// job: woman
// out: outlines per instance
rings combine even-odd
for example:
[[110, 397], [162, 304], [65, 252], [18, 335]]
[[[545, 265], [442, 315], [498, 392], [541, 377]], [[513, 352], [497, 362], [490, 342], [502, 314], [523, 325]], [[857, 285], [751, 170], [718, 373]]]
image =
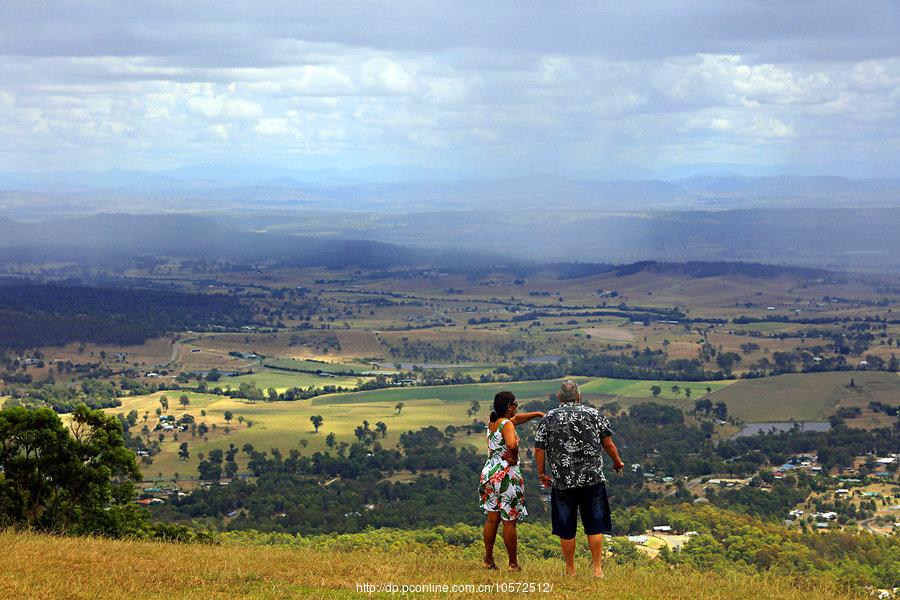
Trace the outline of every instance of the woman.
[[485, 549], [484, 566], [490, 569], [497, 569], [493, 556], [493, 549], [500, 522], [503, 521], [503, 537], [509, 558], [509, 570], [521, 571], [517, 561], [517, 538], [516, 523], [527, 515], [524, 503], [524, 482], [518, 460], [518, 437], [515, 430], [515, 425], [545, 416], [540, 412], [517, 414], [517, 403], [514, 395], [506, 390], [495, 395], [487, 433], [489, 456], [480, 476], [480, 495], [482, 507], [487, 515], [483, 536]]

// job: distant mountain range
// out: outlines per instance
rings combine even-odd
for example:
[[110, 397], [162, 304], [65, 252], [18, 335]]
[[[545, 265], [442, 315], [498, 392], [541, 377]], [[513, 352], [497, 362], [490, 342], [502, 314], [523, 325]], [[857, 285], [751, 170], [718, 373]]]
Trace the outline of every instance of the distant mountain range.
[[0, 263], [74, 263], [123, 269], [148, 256], [301, 267], [316, 266], [336, 267], [358, 266], [376, 269], [423, 267], [486, 269], [496, 266], [531, 269], [544, 263], [602, 263], [609, 265], [647, 261], [739, 261], [775, 265], [900, 273], [900, 209], [754, 209], [748, 210], [567, 214], [544, 211], [464, 211], [384, 215], [364, 221], [359, 213], [258, 212], [207, 216], [184, 214], [103, 214], [26, 222], [0, 217]]
[[298, 209], [307, 208], [386, 212], [432, 211], [491, 208], [502, 210], [553, 208], [569, 210], [683, 210], [688, 209], [900, 207], [900, 178], [855, 179], [833, 176], [802, 176], [780, 175], [754, 176], [715, 173], [668, 180], [657, 178], [600, 181], [547, 175], [536, 175], [502, 179], [461, 179], [448, 172], [405, 167], [375, 167], [353, 171], [293, 171], [278, 167], [251, 165], [200, 165], [159, 172], [113, 170], [100, 172], [0, 173], [0, 215], [31, 219], [102, 212], [217, 211], [243, 209]]

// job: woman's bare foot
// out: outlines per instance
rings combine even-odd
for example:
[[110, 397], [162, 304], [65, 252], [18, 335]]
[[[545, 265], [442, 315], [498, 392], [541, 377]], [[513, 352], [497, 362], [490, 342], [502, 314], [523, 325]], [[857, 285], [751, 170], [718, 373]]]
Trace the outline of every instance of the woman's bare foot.
[[593, 577], [595, 578], [599, 578], [601, 579], [605, 577], [602, 567], [594, 567], [593, 572]]
[[576, 575], [576, 571], [574, 567], [574, 566], [570, 568], [567, 566], [564, 573], [566, 577], [567, 576], [572, 577]]
[[483, 560], [483, 568], [490, 570], [498, 570], [498, 568], [493, 559], [487, 559], [487, 558]]
[[518, 572], [522, 571], [521, 567], [516, 563], [510, 563], [508, 567], [510, 571]]

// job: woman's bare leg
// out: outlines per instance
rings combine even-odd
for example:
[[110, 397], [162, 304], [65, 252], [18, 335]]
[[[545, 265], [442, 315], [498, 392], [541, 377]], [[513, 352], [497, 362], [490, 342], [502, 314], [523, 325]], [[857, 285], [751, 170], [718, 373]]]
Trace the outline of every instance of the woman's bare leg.
[[517, 536], [516, 521], [503, 521], [503, 535], [504, 543], [506, 547], [509, 559], [509, 566], [510, 570], [520, 571], [521, 570], [517, 560]]
[[483, 563], [486, 568], [497, 569], [493, 556], [493, 550], [500, 522], [500, 516], [499, 512], [488, 512], [483, 531], [483, 538], [485, 549], [485, 555]]

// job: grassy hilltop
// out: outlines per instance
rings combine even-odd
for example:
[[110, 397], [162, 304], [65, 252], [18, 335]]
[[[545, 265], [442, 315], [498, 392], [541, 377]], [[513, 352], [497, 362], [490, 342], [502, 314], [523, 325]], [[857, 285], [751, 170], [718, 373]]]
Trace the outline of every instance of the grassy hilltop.
[[[781, 599], [808, 598], [853, 598], [847, 592], [816, 581], [799, 582], [778, 576], [704, 573], [685, 568], [668, 568], [660, 564], [644, 566], [618, 565], [608, 559], [605, 580], [597, 581], [586, 576], [587, 562], [577, 565], [583, 573], [573, 579], [563, 578], [561, 560], [527, 559], [522, 573], [481, 571], [478, 562], [442, 551], [386, 550], [351, 550], [265, 546], [183, 544], [91, 538], [64, 538], [28, 533], [1, 532], [0, 542], [11, 558], [0, 569], [0, 598], [106, 598], [136, 600], [147, 598], [193, 598], [207, 600], [217, 598], [377, 598], [402, 597], [398, 594], [357, 592], [357, 584], [472, 584], [476, 585], [530, 583], [552, 586], [552, 591], [528, 593], [529, 597], [560, 598], [646, 599], [655, 598], [695, 600], [753, 598]], [[485, 598], [495, 595], [514, 596], [523, 593], [512, 588], [505, 592], [419, 593], [414, 597], [457, 598]]]

